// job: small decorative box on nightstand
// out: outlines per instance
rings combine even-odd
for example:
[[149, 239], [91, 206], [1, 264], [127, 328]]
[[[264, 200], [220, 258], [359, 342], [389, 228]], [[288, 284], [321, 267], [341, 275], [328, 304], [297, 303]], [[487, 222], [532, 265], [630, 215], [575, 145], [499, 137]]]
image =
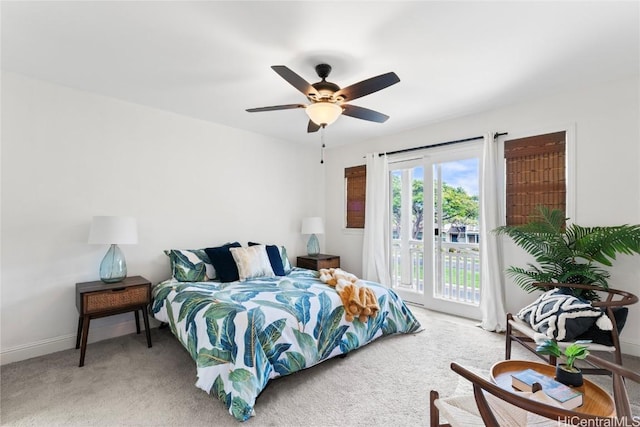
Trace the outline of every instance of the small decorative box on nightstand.
[[79, 314], [76, 349], [81, 348], [79, 367], [83, 367], [84, 363], [90, 320], [96, 318], [134, 311], [135, 316], [137, 333], [140, 333], [139, 315], [138, 310], [142, 310], [148, 348], [152, 347], [151, 341], [147, 307], [151, 300], [151, 282], [140, 276], [133, 276], [116, 283], [107, 283], [100, 281], [76, 283], [76, 304]]
[[306, 256], [297, 256], [297, 267], [304, 268], [312, 270], [319, 270], [325, 268], [340, 268], [340, 258], [339, 256], [324, 254], [320, 254], [313, 256], [308, 255]]

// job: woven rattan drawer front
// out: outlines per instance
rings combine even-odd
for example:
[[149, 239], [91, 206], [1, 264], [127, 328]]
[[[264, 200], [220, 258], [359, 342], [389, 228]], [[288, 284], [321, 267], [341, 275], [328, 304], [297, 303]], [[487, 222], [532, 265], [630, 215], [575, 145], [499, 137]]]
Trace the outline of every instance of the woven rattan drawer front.
[[130, 306], [139, 305], [148, 303], [149, 295], [148, 297], [149, 287], [147, 285], [127, 287], [121, 290], [118, 289], [87, 293], [83, 294], [84, 302], [84, 313], [88, 314], [100, 311], [123, 308]]

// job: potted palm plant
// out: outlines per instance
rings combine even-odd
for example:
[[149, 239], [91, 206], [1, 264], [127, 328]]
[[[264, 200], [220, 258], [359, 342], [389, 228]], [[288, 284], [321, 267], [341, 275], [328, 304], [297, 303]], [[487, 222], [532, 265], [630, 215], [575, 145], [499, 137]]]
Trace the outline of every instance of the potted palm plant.
[[[585, 227], [574, 224], [566, 225], [567, 219], [561, 210], [552, 210], [545, 206], [538, 206], [526, 224], [514, 226], [501, 226], [494, 230], [497, 234], [509, 236], [518, 245], [534, 257], [537, 264], [528, 263], [527, 268], [511, 266], [506, 269], [506, 273], [514, 278], [514, 282], [529, 293], [539, 288], [536, 283], [560, 283], [597, 285], [607, 290], [610, 273], [602, 267], [610, 267], [617, 254], [640, 254], [640, 225], [626, 225], [598, 227]], [[594, 291], [573, 288], [574, 296], [597, 301], [598, 295]]]
[[[556, 380], [566, 385], [575, 386], [580, 386], [584, 383], [581, 370], [575, 366], [575, 361], [585, 359], [589, 353], [585, 345], [592, 341], [579, 340], [567, 346], [563, 352], [558, 345], [556, 341], [552, 340], [547, 340], [537, 346], [536, 351], [541, 354], [554, 356], [559, 359], [556, 367]], [[560, 363], [560, 359], [565, 359], [565, 363]]]

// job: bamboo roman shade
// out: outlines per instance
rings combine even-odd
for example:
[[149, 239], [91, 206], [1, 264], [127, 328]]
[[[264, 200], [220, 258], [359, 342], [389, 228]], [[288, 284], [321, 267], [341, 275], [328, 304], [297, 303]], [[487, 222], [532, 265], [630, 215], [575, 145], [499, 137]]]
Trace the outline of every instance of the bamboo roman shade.
[[366, 177], [366, 165], [345, 168], [346, 207], [346, 228], [364, 228], [365, 218]]
[[528, 218], [537, 205], [544, 205], [552, 209], [558, 209], [566, 213], [565, 131], [554, 133], [512, 140], [505, 142], [506, 181], [506, 225], [519, 225], [528, 222]]

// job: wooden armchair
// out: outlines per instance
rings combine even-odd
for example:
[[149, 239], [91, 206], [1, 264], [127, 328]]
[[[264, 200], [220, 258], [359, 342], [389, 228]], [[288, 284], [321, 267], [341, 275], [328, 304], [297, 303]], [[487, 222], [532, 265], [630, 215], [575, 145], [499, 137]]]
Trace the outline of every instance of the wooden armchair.
[[[430, 427], [483, 425], [493, 427], [509, 425], [518, 426], [526, 425], [532, 414], [538, 416], [533, 420], [536, 426], [547, 425], [544, 421], [548, 421], [548, 425], [555, 426], [566, 424], [595, 425], [637, 426], [640, 419], [634, 419], [631, 412], [629, 398], [625, 385], [625, 378], [640, 383], [640, 375], [619, 365], [589, 354], [587, 358], [591, 364], [612, 373], [613, 379], [613, 396], [616, 407], [616, 418], [600, 417], [552, 406], [530, 399], [528, 395], [503, 389], [496, 384], [475, 374], [456, 363], [451, 363], [451, 369], [472, 383], [473, 387], [473, 394], [468, 396], [457, 396], [441, 399], [437, 391], [432, 390], [430, 394]], [[445, 417], [448, 423], [440, 424], [440, 415]]]
[[[603, 290], [599, 287], [589, 285], [548, 283], [537, 283], [538, 286], [549, 289], [558, 288], [577, 288], [598, 291], [602, 300], [593, 302], [591, 306], [603, 309], [613, 324], [613, 329], [611, 333], [611, 339], [612, 345], [593, 343], [587, 344], [588, 350], [606, 352], [612, 354], [614, 363], [622, 366], [622, 356], [619, 337], [619, 330], [613, 309], [638, 303], [638, 297], [628, 292], [614, 289]], [[539, 355], [535, 350], [536, 346], [535, 339], [536, 332], [525, 322], [515, 317], [511, 313], [507, 313], [506, 342], [505, 359], [509, 360], [511, 356], [511, 348], [514, 341], [521, 344], [527, 349], [551, 365], [555, 365], [557, 361], [555, 357]], [[606, 368], [598, 367], [582, 368], [583, 372], [587, 374], [611, 374]], [[559, 347], [564, 348], [574, 341], [558, 341]]]

